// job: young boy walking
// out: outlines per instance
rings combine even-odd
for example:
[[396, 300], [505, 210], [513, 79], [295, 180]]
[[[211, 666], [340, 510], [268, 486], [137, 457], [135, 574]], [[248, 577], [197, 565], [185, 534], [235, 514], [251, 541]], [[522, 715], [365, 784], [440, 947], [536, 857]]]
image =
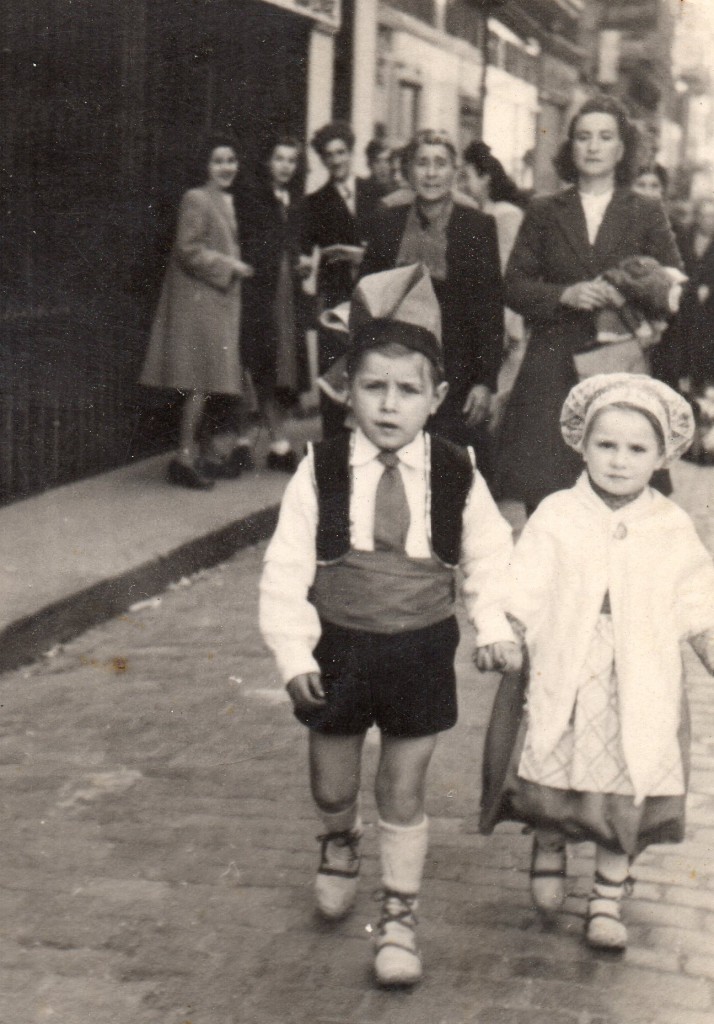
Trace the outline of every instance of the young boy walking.
[[454, 656], [460, 635], [454, 613], [456, 567], [462, 569], [462, 593], [477, 636], [477, 663], [482, 669], [519, 667], [521, 653], [502, 610], [501, 589], [511, 552], [511, 530], [496, 508], [471, 452], [429, 435], [423, 428], [446, 395], [441, 353], [439, 307], [426, 269], [417, 265], [365, 277], [355, 291], [350, 308], [349, 402], [356, 429], [312, 447], [285, 491], [277, 530], [267, 550], [261, 588], [260, 630], [275, 656], [299, 721], [308, 726], [311, 790], [325, 829], [314, 893], [319, 911], [334, 921], [350, 912], [356, 897], [362, 833], [359, 805], [361, 754], [367, 728], [376, 723], [382, 735], [375, 789], [383, 891], [382, 914], [376, 938], [375, 978], [382, 985], [412, 985], [421, 978], [422, 966], [415, 935], [417, 903], [427, 849], [427, 820], [424, 809], [426, 774], [440, 732], [455, 726], [457, 714]]

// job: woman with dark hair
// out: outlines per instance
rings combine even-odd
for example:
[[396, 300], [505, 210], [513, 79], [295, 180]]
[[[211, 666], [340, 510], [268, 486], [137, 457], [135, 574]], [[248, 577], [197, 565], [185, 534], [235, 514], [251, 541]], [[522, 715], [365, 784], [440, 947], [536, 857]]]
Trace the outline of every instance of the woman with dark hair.
[[414, 196], [411, 201], [379, 211], [360, 271], [361, 276], [419, 262], [428, 268], [441, 310], [445, 373], [450, 389], [433, 422], [434, 431], [457, 443], [476, 445], [482, 472], [487, 468], [490, 444], [485, 428], [503, 352], [503, 315], [502, 284], [495, 222], [491, 217], [463, 204], [453, 193], [457, 171], [457, 151], [451, 138], [442, 131], [422, 130], [405, 149], [404, 155]]
[[237, 143], [230, 134], [214, 134], [203, 140], [198, 151], [203, 184], [184, 193], [179, 210], [175, 239], [152, 328], [150, 342], [140, 380], [145, 386], [176, 389], [185, 394], [180, 427], [179, 450], [167, 469], [170, 483], [197, 489], [209, 489], [213, 483], [202, 470], [197, 436], [209, 394], [241, 395], [243, 387], [239, 348], [242, 279], [252, 276], [252, 269], [241, 257], [237, 221], [231, 190], [239, 167]]
[[496, 489], [501, 497], [523, 501], [530, 510], [551, 492], [571, 486], [582, 469], [579, 461], [562, 440], [558, 421], [565, 397], [580, 375], [587, 375], [580, 353], [597, 354], [611, 346], [597, 344], [597, 312], [618, 303], [621, 296], [600, 276], [628, 256], [650, 256], [665, 266], [681, 267], [680, 256], [662, 206], [633, 193], [630, 187], [638, 145], [637, 135], [623, 107], [611, 97], [597, 97], [587, 101], [571, 121], [568, 136], [555, 162], [559, 173], [571, 186], [552, 196], [533, 199], [529, 205], [505, 275], [506, 304], [524, 316], [530, 340], [499, 431]]
[[[283, 135], [275, 140], [264, 163], [262, 180], [241, 205], [241, 218], [244, 253], [256, 272], [245, 290], [240, 352], [255, 389], [259, 413], [268, 430], [270, 443], [266, 466], [271, 469], [293, 472], [298, 462], [285, 431], [286, 410], [308, 386], [304, 345], [301, 278], [311, 267], [310, 261], [300, 256], [301, 229], [300, 216], [300, 163], [303, 148], [295, 138]], [[243, 457], [243, 469], [252, 468], [249, 439], [242, 438], [237, 450]]]
[[666, 198], [669, 181], [667, 170], [661, 165], [656, 163], [644, 164], [638, 167], [631, 187], [633, 191], [644, 197], [663, 202]]

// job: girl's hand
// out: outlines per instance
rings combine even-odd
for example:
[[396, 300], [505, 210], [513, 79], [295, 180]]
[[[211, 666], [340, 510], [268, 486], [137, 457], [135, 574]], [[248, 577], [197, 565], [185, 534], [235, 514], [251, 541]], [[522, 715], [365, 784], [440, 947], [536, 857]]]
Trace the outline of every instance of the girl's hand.
[[519, 671], [523, 663], [523, 654], [520, 645], [512, 641], [502, 641], [479, 647], [474, 651], [474, 661], [478, 669], [484, 672], [498, 670], [503, 672], [510, 671]]
[[312, 672], [296, 676], [287, 683], [286, 689], [296, 710], [306, 710], [324, 706], [326, 699], [319, 672]]
[[582, 281], [565, 288], [560, 297], [560, 303], [576, 309], [590, 311], [608, 306], [622, 305], [622, 298], [615, 288], [606, 281], [597, 279], [590, 281]]
[[255, 272], [253, 267], [241, 260], [236, 260], [235, 263], [234, 270], [235, 276], [241, 279], [244, 279], [253, 277]]

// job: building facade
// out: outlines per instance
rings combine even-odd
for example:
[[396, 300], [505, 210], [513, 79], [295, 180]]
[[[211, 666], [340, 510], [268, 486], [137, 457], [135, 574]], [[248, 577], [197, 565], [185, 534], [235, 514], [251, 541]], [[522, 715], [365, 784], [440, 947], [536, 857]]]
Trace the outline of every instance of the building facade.
[[0, 502], [118, 464], [167, 443], [172, 426], [170, 400], [151, 396], [135, 386], [181, 193], [197, 181], [191, 159], [197, 141], [205, 130], [231, 128], [239, 138], [243, 168], [250, 174], [275, 130], [299, 134], [331, 117], [334, 38], [341, 25], [340, 0], [121, 0], [87, 0], [69, 5], [65, 0], [14, 1], [5, 7], [0, 92], [2, 99], [2, 227], [4, 266], [0, 290], [0, 420], [3, 426], [3, 450], [0, 460]]
[[587, 52], [578, 40], [578, 25], [587, 0], [400, 0], [359, 0], [356, 12], [348, 0], [344, 7], [343, 33], [349, 32], [353, 14], [362, 11], [360, 29], [353, 33], [354, 68], [360, 81], [354, 80], [350, 101], [341, 105], [357, 126], [359, 150], [377, 132], [396, 145], [402, 145], [418, 127], [443, 127], [463, 146], [474, 138], [484, 138], [519, 185], [546, 191], [557, 184], [551, 162], [573, 103], [580, 95]]

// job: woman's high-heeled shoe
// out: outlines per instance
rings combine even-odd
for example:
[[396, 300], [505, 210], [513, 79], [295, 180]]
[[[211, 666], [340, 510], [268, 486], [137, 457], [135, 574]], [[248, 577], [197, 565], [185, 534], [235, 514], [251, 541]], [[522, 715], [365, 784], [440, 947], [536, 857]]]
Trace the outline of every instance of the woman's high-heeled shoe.
[[167, 477], [170, 483], [192, 489], [203, 490], [210, 490], [215, 486], [214, 481], [209, 479], [202, 475], [196, 467], [182, 462], [177, 459], [172, 459], [167, 468]]

